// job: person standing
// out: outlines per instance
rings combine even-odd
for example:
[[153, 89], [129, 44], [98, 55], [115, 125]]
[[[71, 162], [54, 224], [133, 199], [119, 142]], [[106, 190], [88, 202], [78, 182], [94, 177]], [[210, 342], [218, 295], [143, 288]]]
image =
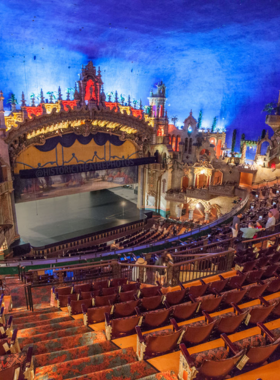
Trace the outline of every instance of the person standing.
[[258, 228], [254, 228], [254, 226], [252, 222], [250, 222], [249, 221], [248, 228], [240, 228], [240, 232], [241, 231], [243, 232], [242, 239], [248, 239], [248, 240], [253, 238], [256, 233], [260, 231], [260, 229]]
[[242, 214], [238, 214], [233, 217], [232, 228], [233, 238], [237, 237], [238, 233], [240, 229], [240, 220], [242, 216]]

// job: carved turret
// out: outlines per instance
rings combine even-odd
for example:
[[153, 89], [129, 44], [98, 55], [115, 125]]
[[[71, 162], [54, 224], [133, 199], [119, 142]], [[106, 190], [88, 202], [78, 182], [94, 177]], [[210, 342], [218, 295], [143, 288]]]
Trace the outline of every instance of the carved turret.
[[3, 102], [4, 100], [3, 93], [4, 92], [0, 91], [0, 135], [4, 133], [6, 129], [5, 123], [4, 112], [5, 112], [4, 109]]

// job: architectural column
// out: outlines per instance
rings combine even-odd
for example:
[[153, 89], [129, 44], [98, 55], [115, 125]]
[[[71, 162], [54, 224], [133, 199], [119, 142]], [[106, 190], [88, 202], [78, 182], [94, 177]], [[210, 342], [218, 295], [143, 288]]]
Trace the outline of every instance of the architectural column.
[[142, 165], [138, 167], [138, 189], [137, 202], [137, 206], [139, 209], [143, 209], [144, 207], [144, 195], [145, 197], [144, 190], [144, 166]]
[[193, 220], [193, 216], [194, 210], [193, 209], [189, 209], [189, 220]]

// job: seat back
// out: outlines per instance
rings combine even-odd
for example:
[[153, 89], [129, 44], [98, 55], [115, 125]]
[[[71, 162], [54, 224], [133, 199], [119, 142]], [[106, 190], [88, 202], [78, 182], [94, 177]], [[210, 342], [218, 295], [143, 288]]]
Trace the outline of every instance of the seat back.
[[82, 314], [82, 309], [81, 307], [83, 303], [87, 308], [90, 308], [92, 305], [92, 299], [86, 299], [84, 300], [71, 300], [70, 305], [69, 311], [70, 315]]
[[162, 296], [160, 295], [156, 295], [158, 296], [148, 297], [143, 297], [141, 301], [142, 301], [142, 307], [147, 310], [152, 310], [156, 309], [161, 305], [162, 301]]
[[216, 325], [216, 329], [221, 333], [227, 333], [225, 334], [234, 333], [242, 322], [246, 317], [248, 313], [248, 311], [245, 311], [245, 312], [238, 315], [231, 316], [227, 316], [219, 319]]
[[158, 286], [154, 286], [150, 287], [145, 287], [141, 289], [141, 295], [144, 297], [153, 297], [158, 295], [159, 293], [160, 287]]
[[250, 321], [251, 324], [255, 324], [260, 322], [264, 322], [266, 318], [267, 318], [274, 308], [276, 304], [272, 304], [272, 305], [265, 307], [267, 306], [262, 306], [255, 308], [250, 311], [251, 316]]
[[68, 286], [66, 287], [56, 288], [55, 290], [55, 294], [56, 293], [59, 295], [67, 295], [71, 294], [72, 288], [72, 286]]
[[138, 290], [140, 285], [140, 283], [138, 282], [134, 283], [128, 284], [123, 284], [121, 287], [121, 292], [126, 292], [134, 290]]
[[92, 284], [93, 291], [94, 290], [99, 290], [101, 288], [108, 288], [108, 280], [103, 280], [101, 281], [97, 281]]
[[80, 294], [81, 295], [80, 299], [87, 299], [101, 295], [100, 294], [100, 290], [95, 290], [86, 292], [81, 291]]
[[126, 302], [131, 300], [135, 300], [135, 296], [137, 295], [137, 291], [138, 290], [134, 289], [129, 291], [119, 293], [119, 296], [120, 302]]
[[234, 289], [238, 286], [242, 286], [242, 285], [244, 282], [246, 278], [246, 274], [241, 274], [243, 275], [237, 275], [230, 278], [229, 278], [228, 282], [228, 286], [233, 289]]
[[102, 291], [102, 296], [104, 296], [116, 294], [119, 292], [119, 287], [117, 286], [115, 287], [103, 288]]
[[84, 283], [86, 284], [82, 284], [74, 285], [74, 291], [75, 293], [79, 293], [81, 291], [87, 292], [91, 290], [92, 288], [92, 284], [90, 283]]
[[248, 291], [246, 295], [247, 295], [247, 297], [251, 299], [255, 299], [262, 295], [264, 291], [265, 291], [268, 286], [268, 285], [266, 282], [265, 284], [252, 286]]
[[209, 313], [210, 313], [217, 309], [219, 306], [223, 298], [222, 296], [220, 297], [209, 298], [202, 300], [202, 302], [200, 308], [200, 309], [205, 311]]
[[217, 292], [221, 292], [225, 287], [227, 285], [228, 279], [223, 279], [225, 280], [220, 280], [209, 283], [208, 290], [209, 292], [213, 292], [214, 290], [214, 288]]
[[181, 304], [174, 306], [173, 307], [173, 316], [175, 319], [184, 320], [185, 320], [191, 317], [195, 312], [198, 306], [198, 302], [193, 303], [189, 302]]
[[223, 302], [224, 302], [230, 305], [232, 302], [238, 304], [242, 299], [247, 291], [248, 290], [244, 289], [242, 290], [238, 290], [230, 292], [224, 293], [223, 296]]
[[169, 309], [161, 309], [156, 311], [152, 311], [145, 314], [144, 318], [144, 322], [145, 326], [147, 326], [151, 328], [155, 328], [165, 323], [168, 319], [172, 310], [171, 308]]
[[206, 360], [204, 361], [199, 369], [199, 374], [203, 379], [203, 377], [217, 379], [224, 379], [230, 372], [240, 359], [244, 353], [243, 349], [236, 355], [230, 358], [218, 360]]
[[254, 267], [256, 263], [253, 261], [249, 261], [242, 264], [243, 269], [242, 272], [244, 272], [244, 273], [252, 270]]
[[273, 280], [267, 285], [269, 286], [265, 289], [269, 292], [272, 293], [278, 292], [280, 289], [280, 278], [278, 278]]
[[165, 294], [166, 298], [166, 300], [170, 306], [178, 304], [182, 302], [184, 298], [186, 293], [186, 289], [182, 289], [182, 290], [171, 292]]
[[127, 278], [119, 278], [115, 279], [111, 279], [110, 283], [110, 287], [114, 287], [123, 285], [127, 284]]
[[57, 307], [67, 307], [69, 298], [72, 300], [77, 300], [77, 296], [79, 295], [75, 294], [63, 295], [58, 295], [57, 293], [58, 301]]
[[114, 307], [114, 315], [118, 316], [119, 317], [124, 317], [129, 316], [135, 314], [135, 307], [139, 306], [140, 300], [132, 300], [130, 301], [120, 303], [116, 303]]
[[198, 344], [204, 341], [208, 338], [212, 331], [215, 325], [216, 321], [214, 321], [208, 324], [196, 326], [186, 326], [186, 330], [184, 335], [183, 336], [182, 342], [186, 343], [197, 344]]
[[183, 331], [183, 329], [181, 329], [177, 331], [169, 334], [156, 336], [151, 336], [151, 335], [145, 338], [145, 335], [144, 335], [146, 347], [145, 356], [144, 358], [147, 358], [155, 356], [174, 350], [176, 348], [180, 336]]
[[255, 282], [259, 281], [264, 273], [264, 270], [260, 269], [261, 270], [255, 270], [247, 273], [247, 275], [246, 280], [251, 283], [255, 283]]
[[114, 304], [117, 302], [117, 294], [112, 294], [114, 295], [102, 296], [97, 296], [94, 298], [95, 302], [95, 306], [103, 306], [107, 305]]
[[280, 344], [280, 339], [277, 339], [274, 343], [264, 346], [253, 347], [251, 346], [247, 352], [246, 355], [249, 357], [248, 364], [260, 364], [266, 361], [274, 352], [279, 346]]
[[126, 318], [114, 319], [111, 321], [112, 331], [112, 339], [130, 334], [135, 332], [135, 328], [138, 324], [140, 320], [141, 317], [137, 315], [133, 316], [127, 317]]
[[87, 313], [88, 320], [88, 324], [98, 323], [99, 322], [103, 322], [105, 319], [105, 313], [109, 313], [110, 315], [111, 307], [110, 305], [105, 305], [107, 306], [98, 307], [94, 307], [88, 308]]
[[196, 298], [202, 296], [203, 296], [206, 291], [208, 287], [208, 284], [202, 284], [204, 285], [192, 286], [189, 288], [189, 294], [192, 294], [194, 298]]

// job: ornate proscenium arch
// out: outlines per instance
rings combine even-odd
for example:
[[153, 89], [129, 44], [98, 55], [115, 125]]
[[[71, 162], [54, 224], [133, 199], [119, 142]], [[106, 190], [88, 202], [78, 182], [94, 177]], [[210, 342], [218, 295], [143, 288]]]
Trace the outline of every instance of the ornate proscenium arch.
[[87, 106], [77, 109], [76, 107], [72, 110], [69, 106], [68, 111], [60, 110], [59, 112], [54, 108], [50, 114], [43, 114], [17, 123], [18, 127], [12, 127], [7, 133], [5, 140], [9, 146], [10, 158], [12, 167], [17, 156], [24, 150], [33, 145], [43, 145], [48, 138], [69, 133], [74, 133], [85, 136], [99, 132], [103, 132], [118, 135], [122, 141], [129, 140], [135, 144], [140, 156], [143, 151], [143, 144], [149, 143], [152, 137], [153, 129], [147, 122], [132, 115], [129, 115], [125, 112], [122, 113], [113, 109], [111, 110], [105, 107], [101, 107], [98, 109], [91, 109]]

